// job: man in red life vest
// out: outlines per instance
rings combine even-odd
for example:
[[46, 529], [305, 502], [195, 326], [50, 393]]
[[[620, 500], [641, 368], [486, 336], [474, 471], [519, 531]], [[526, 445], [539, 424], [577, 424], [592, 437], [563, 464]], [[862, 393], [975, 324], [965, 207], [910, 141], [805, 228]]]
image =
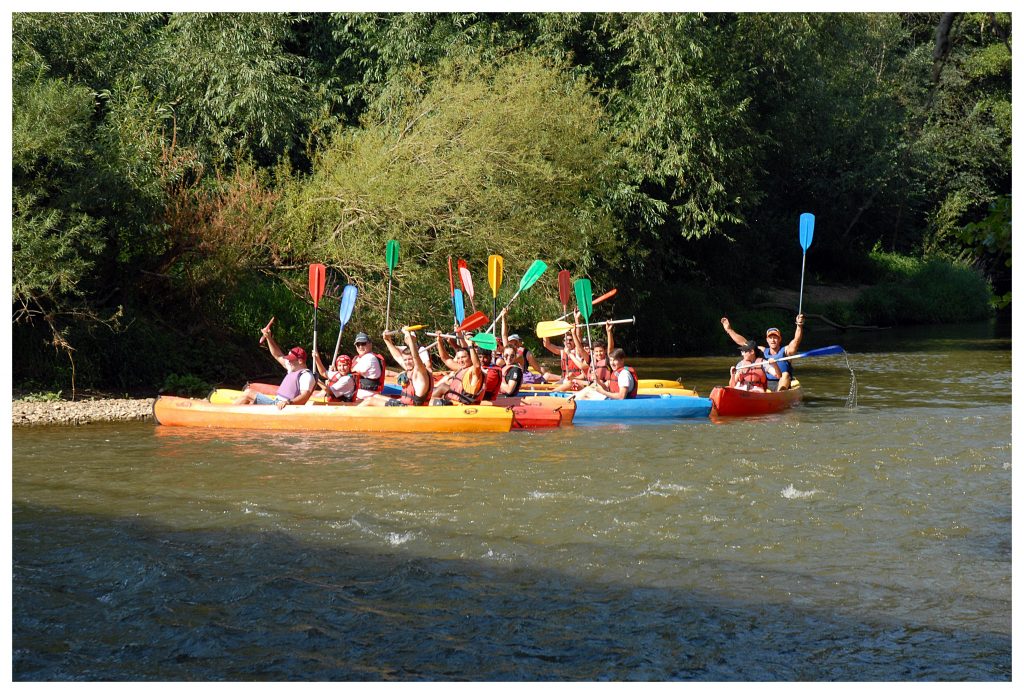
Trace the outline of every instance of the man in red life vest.
[[[775, 327], [769, 328], [766, 332], [766, 338], [767, 346], [761, 347], [760, 350], [764, 358], [768, 359], [792, 356], [798, 353], [803, 334], [803, 328], [805, 321], [805, 315], [800, 313], [796, 318], [796, 328], [793, 339], [783, 347], [781, 331]], [[792, 363], [788, 361], [781, 361], [776, 363], [779, 376], [768, 375], [768, 389], [773, 391], [791, 388], [794, 373]], [[723, 328], [729, 336], [737, 345], [742, 346], [747, 342], [746, 338], [735, 331], [727, 317], [723, 317], [721, 321]]]
[[274, 397], [247, 388], [234, 404], [275, 404], [280, 410], [290, 404], [301, 405], [307, 402], [315, 387], [315, 379], [312, 372], [306, 366], [306, 353], [302, 347], [294, 347], [287, 353], [283, 352], [272, 336], [269, 327], [261, 329], [271, 353], [278, 362], [286, 369], [287, 373]]
[[482, 401], [484, 392], [484, 377], [475, 345], [467, 344], [464, 333], [456, 330], [460, 345], [453, 357], [449, 357], [443, 338], [438, 341], [438, 357], [447, 365], [451, 372], [437, 383], [432, 396], [431, 405], [478, 404]]

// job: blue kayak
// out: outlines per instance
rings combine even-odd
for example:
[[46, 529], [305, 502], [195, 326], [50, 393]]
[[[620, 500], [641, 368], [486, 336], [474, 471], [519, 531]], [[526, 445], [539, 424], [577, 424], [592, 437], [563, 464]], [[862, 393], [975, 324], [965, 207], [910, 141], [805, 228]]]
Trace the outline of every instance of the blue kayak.
[[[666, 395], [639, 395], [635, 398], [619, 400], [610, 399], [604, 400], [576, 400], [576, 410], [574, 422], [634, 419], [667, 419], [690, 418], [708, 418], [713, 407], [710, 398], [694, 397], [677, 397]], [[573, 393], [561, 392], [551, 392], [550, 397], [571, 397]]]

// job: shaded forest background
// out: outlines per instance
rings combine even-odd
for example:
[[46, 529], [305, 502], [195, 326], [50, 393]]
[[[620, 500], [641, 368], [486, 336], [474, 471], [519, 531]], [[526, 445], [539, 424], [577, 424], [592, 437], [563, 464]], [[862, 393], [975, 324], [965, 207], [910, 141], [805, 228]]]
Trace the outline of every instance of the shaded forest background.
[[620, 293], [600, 317], [637, 315], [637, 325], [619, 338], [628, 351], [646, 356], [714, 352], [728, 344], [717, 322], [720, 315], [746, 316], [753, 331], [764, 327], [746, 310], [800, 284], [798, 216], [810, 210], [818, 220], [807, 262], [808, 282], [872, 285], [854, 305], [803, 306], [854, 323], [947, 322], [985, 318], [1010, 303], [1011, 29], [1010, 14], [81, 14], [13, 14], [13, 330], [16, 387], [154, 390], [175, 375], [188, 374], [226, 384], [272, 368], [253, 338], [273, 314], [280, 342], [310, 345], [313, 307], [306, 289], [308, 263], [328, 265], [328, 290], [319, 315], [322, 348], [336, 337], [339, 285], [357, 284], [360, 296], [347, 331], [381, 331], [387, 292], [386, 241], [400, 240], [390, 322], [447, 325], [451, 320], [446, 259], [465, 258], [474, 274], [478, 307], [491, 311], [485, 259], [495, 253], [505, 257], [504, 304], [535, 257], [553, 269], [515, 303], [510, 321], [520, 331], [561, 314], [554, 270], [591, 277], [596, 295], [616, 286]]

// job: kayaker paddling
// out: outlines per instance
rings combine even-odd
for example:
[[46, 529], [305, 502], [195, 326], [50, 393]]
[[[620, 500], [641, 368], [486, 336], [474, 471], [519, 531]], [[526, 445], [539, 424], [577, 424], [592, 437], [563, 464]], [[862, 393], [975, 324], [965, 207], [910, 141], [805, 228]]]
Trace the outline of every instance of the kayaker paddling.
[[[796, 329], [793, 339], [783, 347], [781, 331], [775, 327], [769, 328], [766, 332], [766, 338], [767, 346], [759, 348], [763, 357], [767, 359], [776, 359], [782, 357], [788, 357], [798, 353], [803, 334], [803, 328], [805, 321], [805, 314], [796, 315]], [[794, 372], [791, 363], [786, 361], [776, 363], [779, 376], [768, 375], [768, 389], [773, 391], [780, 390], [785, 390], [792, 387]], [[748, 342], [746, 338], [735, 331], [727, 317], [722, 317], [721, 322], [724, 330], [737, 345], [742, 346]]]
[[361, 402], [359, 406], [423, 406], [428, 403], [433, 381], [429, 367], [423, 362], [421, 349], [417, 344], [417, 338], [415, 333], [403, 328], [402, 332], [405, 343], [404, 347], [398, 349], [389, 333], [385, 331], [383, 335], [384, 342], [395, 361], [404, 365], [404, 371], [399, 374], [398, 382], [402, 389], [402, 394], [397, 398], [375, 394]]
[[738, 363], [730, 368], [730, 378], [729, 387], [747, 390], [764, 392], [768, 390], [768, 379], [773, 374], [777, 380], [779, 376], [778, 364], [771, 360], [765, 360], [760, 356], [755, 340], [749, 340], [740, 347], [741, 359]]
[[266, 340], [271, 353], [287, 372], [278, 389], [276, 395], [272, 397], [248, 387], [244, 391], [234, 404], [238, 405], [253, 404], [263, 405], [274, 404], [281, 410], [289, 404], [301, 405], [306, 403], [312, 394], [316, 383], [313, 373], [306, 365], [306, 354], [304, 348], [297, 346], [284, 353], [276, 342], [268, 325], [261, 331]]

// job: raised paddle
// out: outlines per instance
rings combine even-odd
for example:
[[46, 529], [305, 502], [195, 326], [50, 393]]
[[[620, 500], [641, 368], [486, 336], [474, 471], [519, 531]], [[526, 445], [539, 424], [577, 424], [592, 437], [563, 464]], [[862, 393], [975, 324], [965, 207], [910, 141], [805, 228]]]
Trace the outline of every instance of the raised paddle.
[[497, 315], [497, 307], [496, 307], [498, 292], [502, 283], [503, 275], [503, 256], [491, 254], [488, 258], [488, 282], [492, 295], [492, 315]]
[[[590, 280], [585, 278], [581, 278], [576, 281], [574, 285], [575, 294], [577, 301], [577, 307], [580, 313], [587, 325], [587, 337], [588, 345], [592, 344], [589, 323], [590, 317], [593, 311], [593, 303], [592, 288]], [[594, 357], [592, 349], [590, 352], [591, 360], [591, 373], [594, 369]]]
[[386, 315], [386, 331], [389, 326], [390, 308], [392, 281], [393, 272], [398, 263], [399, 255], [399, 241], [392, 239], [387, 242], [386, 247], [386, 263], [388, 267], [389, 276], [388, 281], [388, 289]]
[[[510, 300], [503, 309], [503, 312], [508, 309], [520, 293], [528, 289], [534, 285], [547, 268], [547, 264], [543, 261], [538, 259], [534, 261], [523, 276], [520, 282], [519, 287]], [[493, 333], [497, 322], [497, 314], [494, 320], [486, 332]]]
[[568, 311], [567, 307], [571, 297], [572, 292], [570, 274], [568, 270], [561, 270], [558, 274], [558, 285], [560, 302], [566, 315]]
[[487, 324], [489, 318], [481, 311], [477, 311], [466, 317], [459, 327], [460, 330], [464, 331], [475, 330]]
[[[610, 298], [614, 297], [617, 293], [617, 288], [613, 288], [604, 294], [594, 299], [593, 300], [591, 305], [595, 306]], [[573, 314], [571, 311], [564, 314], [557, 319], [562, 320]]]
[[414, 325], [410, 326], [404, 326], [402, 329], [386, 331], [386, 334], [392, 336], [400, 334], [404, 331], [417, 332], [422, 330], [427, 326], [421, 325]]
[[317, 263], [309, 265], [309, 276], [308, 289], [313, 300], [314, 308], [313, 347], [314, 354], [317, 348], [317, 315], [318, 303], [324, 292], [326, 275], [326, 268], [323, 264]]
[[450, 256], [448, 258], [448, 269], [450, 289], [450, 300], [452, 305], [453, 311], [453, 316], [457, 315], [456, 314], [455, 304], [455, 300], [454, 291], [455, 293], [452, 265], [452, 260]]
[[[537, 323], [536, 333], [538, 338], [544, 338], [563, 335], [574, 327], [574, 325], [561, 320], [554, 321], [546, 321]], [[605, 325], [609, 323], [614, 324], [630, 324], [635, 323], [635, 317], [627, 319], [620, 319], [597, 323], [587, 323], [586, 327]]]
[[[791, 356], [779, 358], [772, 358], [773, 362], [787, 361], [809, 357], [814, 357], [827, 356], [844, 353], [844, 348], [838, 345], [833, 345], [825, 347], [819, 348], [796, 354]], [[752, 364], [737, 367], [737, 369], [743, 369], [752, 368], [755, 366], [760, 366], [760, 364]]]
[[339, 317], [340, 324], [339, 333], [331, 363], [333, 369], [339, 351], [342, 333], [352, 314], [358, 291], [356, 285], [347, 285], [343, 291], [340, 304]]
[[476, 311], [474, 301], [474, 288], [471, 275], [465, 260], [459, 259], [457, 262], [458, 271], [460, 278], [460, 282], [464, 295], [469, 297], [471, 309], [474, 313]]
[[[276, 317], [272, 317], [266, 326], [264, 330], [269, 330], [275, 321]], [[266, 336], [261, 334], [261, 337], [259, 343], [261, 346], [266, 339]]]
[[802, 299], [804, 284], [804, 275], [806, 263], [806, 253], [812, 242], [813, 236], [815, 218], [812, 213], [806, 212], [800, 215], [799, 239], [803, 252], [799, 305], [798, 310], [798, 314], [802, 314]]
[[[486, 350], [495, 350], [497, 346], [497, 342], [496, 337], [492, 334], [484, 332], [479, 332], [469, 338], [476, 346]], [[431, 337], [455, 339], [459, 336], [453, 334], [434, 332], [426, 332], [425, 334]]]
[[463, 293], [461, 289], [455, 287], [453, 295], [453, 299], [455, 314], [456, 323], [462, 323], [465, 319], [465, 309]]

